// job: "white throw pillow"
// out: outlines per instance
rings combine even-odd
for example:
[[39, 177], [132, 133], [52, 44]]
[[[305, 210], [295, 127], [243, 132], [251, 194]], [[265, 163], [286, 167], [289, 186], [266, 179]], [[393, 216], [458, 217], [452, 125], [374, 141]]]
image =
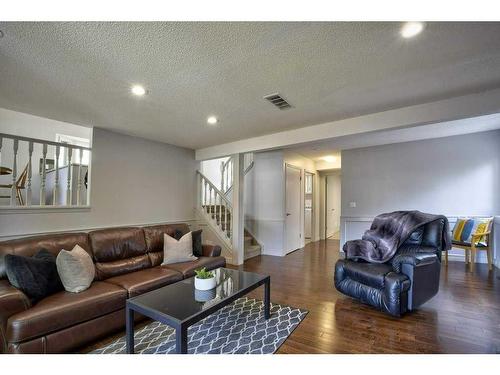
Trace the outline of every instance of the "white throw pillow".
[[180, 240], [177, 240], [167, 234], [164, 234], [164, 256], [162, 265], [191, 261], [199, 259], [193, 255], [192, 242], [192, 236], [191, 231], [180, 238]]
[[56, 259], [57, 270], [62, 283], [66, 291], [76, 293], [83, 291], [89, 288], [95, 276], [95, 267], [91, 257], [85, 250], [78, 245], [76, 245], [71, 251], [61, 250]]

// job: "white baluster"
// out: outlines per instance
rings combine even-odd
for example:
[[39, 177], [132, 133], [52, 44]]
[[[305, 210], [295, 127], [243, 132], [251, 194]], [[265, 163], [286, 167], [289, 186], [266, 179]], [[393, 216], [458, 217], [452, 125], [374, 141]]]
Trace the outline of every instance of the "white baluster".
[[211, 198], [211, 188], [210, 184], [207, 183], [208, 187], [207, 191], [208, 193], [208, 197], [206, 205], [207, 211], [207, 213], [211, 214], [210, 208]]
[[216, 190], [215, 192], [215, 204], [216, 204], [215, 208], [216, 214], [216, 224], [219, 225], [220, 221], [220, 206], [217, 201], [217, 199], [219, 196], [218, 192]]
[[80, 205], [81, 203], [80, 198], [81, 200], [80, 194], [81, 196], [82, 180], [82, 172], [81, 168], [82, 162], [82, 149], [78, 149], [79, 155], [78, 174], [77, 190], [76, 205]]
[[213, 214], [212, 210], [213, 208], [212, 191], [212, 187], [210, 184], [210, 214], [213, 219]]
[[226, 233], [226, 235], [228, 231], [227, 228], [227, 210], [228, 212], [227, 202], [225, 205], [224, 214], [225, 218], [224, 219], [224, 230]]
[[222, 212], [222, 195], [219, 195], [219, 218], [218, 223], [220, 228], [222, 228], [223, 213]]
[[68, 155], [68, 164], [67, 168], [68, 168], [67, 175], [67, 179], [66, 200], [66, 205], [69, 206], [72, 204], [72, 190], [71, 186], [72, 170], [71, 162], [72, 158], [72, 148], [68, 147], [67, 149]]
[[41, 174], [40, 191], [40, 205], [44, 207], [46, 200], [45, 194], [46, 194], [45, 190], [46, 184], [46, 162], [47, 148], [47, 144], [43, 144], [42, 149], [42, 170]]
[[27, 179], [27, 186], [26, 205], [32, 206], [32, 161], [33, 147], [33, 143], [34, 142], [30, 141], [28, 150], [29, 152], [28, 169], [27, 174], [28, 172]]
[[60, 189], [59, 187], [60, 169], [59, 171], [60, 146], [58, 145], [56, 146], [55, 155], [55, 167], [53, 195], [53, 203], [51, 203], [55, 206], [58, 205], [58, 197]]
[[225, 164], [223, 160], [221, 163], [220, 169], [221, 171], [221, 191], [224, 191], [224, 174]]
[[11, 196], [11, 206], [13, 206], [17, 205], [17, 191], [16, 187], [17, 179], [17, 162], [18, 144], [18, 140], [14, 138], [13, 145], [13, 162], [12, 175]]
[[206, 212], [207, 202], [207, 182], [204, 177], [203, 179], [204, 189], [204, 194], [203, 205]]

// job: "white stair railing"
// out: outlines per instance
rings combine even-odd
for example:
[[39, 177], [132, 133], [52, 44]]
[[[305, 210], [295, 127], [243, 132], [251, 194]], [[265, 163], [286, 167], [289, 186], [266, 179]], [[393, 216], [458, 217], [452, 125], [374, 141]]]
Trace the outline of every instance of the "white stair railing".
[[[90, 162], [91, 148], [65, 143], [55, 142], [32, 138], [0, 133], [0, 166], [4, 174], [11, 174], [9, 184], [4, 184], [5, 178], [0, 184], [0, 198], [10, 198], [9, 206], [0, 204], [0, 208], [22, 206], [34, 207], [43, 206], [81, 206], [88, 205], [89, 200], [88, 187], [85, 195], [82, 191], [85, 171], [81, 169], [88, 166], [82, 166], [82, 153], [88, 152]], [[34, 177], [36, 177], [39, 190], [39, 200], [38, 204], [33, 204], [33, 185]], [[54, 167], [47, 169], [49, 147], [54, 150]], [[39, 158], [39, 174], [35, 176], [33, 165], [33, 157]], [[66, 165], [61, 166], [59, 162], [60, 153], [64, 150]], [[62, 185], [60, 179], [60, 171], [66, 169], [66, 180]], [[12, 152], [6, 149], [5, 140], [12, 140]], [[12, 156], [12, 164], [8, 166], [3, 164], [7, 156]], [[78, 177], [78, 181], [73, 181], [73, 167]], [[28, 149], [26, 154], [21, 153], [21, 147]], [[75, 165], [74, 155], [80, 156]], [[9, 190], [9, 196], [4, 194]], [[50, 181], [47, 180], [50, 173]]]
[[[231, 189], [233, 185], [233, 177], [232, 173], [233, 169], [233, 159], [231, 156], [229, 159], [221, 163], [221, 190], [226, 196]], [[244, 154], [244, 175], [246, 175], [252, 168], [254, 164], [253, 157], [253, 153]]]
[[212, 223], [216, 225], [229, 241], [232, 239], [232, 205], [223, 192], [216, 187], [212, 182], [199, 171], [197, 171], [199, 192], [198, 199], [198, 207]]

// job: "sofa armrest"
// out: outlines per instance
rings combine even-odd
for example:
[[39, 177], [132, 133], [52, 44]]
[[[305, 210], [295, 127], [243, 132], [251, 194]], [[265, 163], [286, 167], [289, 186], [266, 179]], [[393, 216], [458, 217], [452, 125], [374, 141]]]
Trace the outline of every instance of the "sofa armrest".
[[203, 244], [202, 246], [202, 250], [203, 256], [208, 257], [217, 257], [221, 255], [221, 248], [219, 245], [215, 245]]
[[6, 341], [6, 332], [7, 322], [10, 317], [15, 314], [24, 311], [31, 307], [31, 303], [28, 297], [22, 292], [14, 287], [6, 280], [0, 280], [0, 353], [5, 352], [7, 344]]

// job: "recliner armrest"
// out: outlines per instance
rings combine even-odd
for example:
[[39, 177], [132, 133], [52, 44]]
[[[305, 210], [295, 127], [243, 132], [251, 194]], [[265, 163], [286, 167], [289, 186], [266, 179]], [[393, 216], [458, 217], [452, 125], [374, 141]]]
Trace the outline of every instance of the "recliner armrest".
[[219, 245], [215, 245], [203, 244], [202, 246], [202, 250], [203, 256], [208, 257], [217, 257], [221, 255], [221, 248]]
[[0, 280], [0, 349], [0, 353], [6, 352], [6, 328], [8, 319], [13, 315], [31, 308], [31, 303], [28, 297], [22, 292], [14, 287], [6, 280]]
[[392, 266], [395, 272], [401, 272], [403, 263], [404, 264], [416, 266], [420, 266], [435, 263], [433, 262], [439, 261], [438, 255], [431, 253], [402, 253], [396, 255], [392, 260]]

